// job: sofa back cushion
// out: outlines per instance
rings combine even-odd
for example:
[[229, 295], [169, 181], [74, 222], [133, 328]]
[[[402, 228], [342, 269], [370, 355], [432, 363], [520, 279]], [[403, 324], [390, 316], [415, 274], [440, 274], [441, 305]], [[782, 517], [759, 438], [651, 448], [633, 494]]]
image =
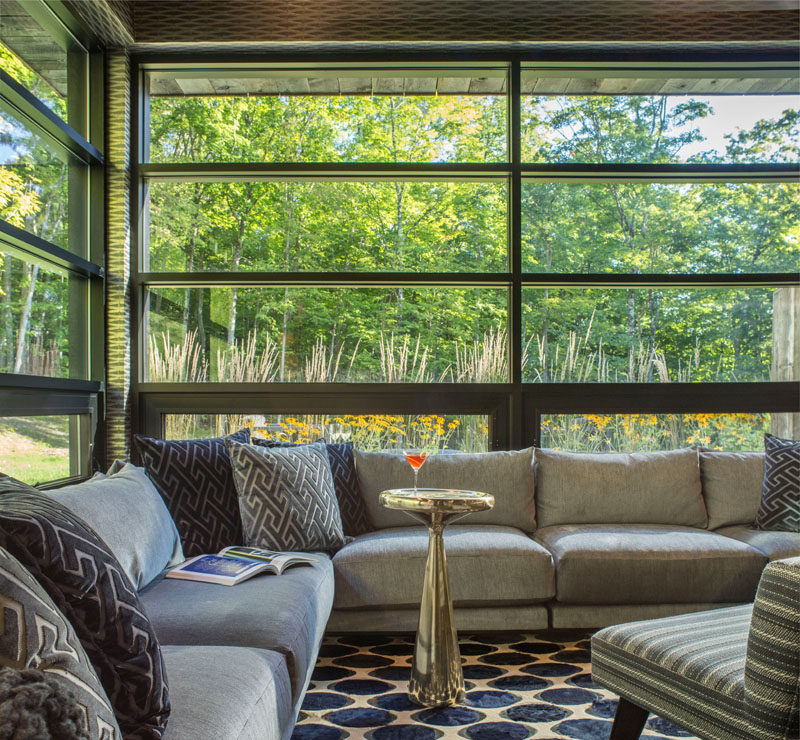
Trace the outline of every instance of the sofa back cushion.
[[88, 481], [45, 492], [65, 506], [89, 525], [109, 547], [138, 591], [148, 584], [165, 568], [183, 561], [183, 552], [176, 527], [163, 501], [142, 468], [126, 463], [114, 467], [118, 470], [109, 475], [97, 474]]
[[542, 527], [564, 524], [661, 524], [706, 527], [707, 516], [703, 500], [697, 451], [692, 449], [637, 453], [577, 453], [537, 448], [535, 456], [536, 504], [538, 526]]
[[764, 454], [760, 452], [740, 452], [708, 451], [702, 450], [700, 454], [700, 466], [703, 494], [708, 514], [708, 528], [714, 530], [724, 526], [735, 525], [753, 525], [759, 508], [764, 470]]
[[[532, 459], [533, 448], [518, 451], [474, 453], [442, 454], [430, 456], [419, 471], [419, 487], [476, 490], [492, 494], [495, 499], [495, 507], [486, 511], [469, 515], [465, 522], [469, 524], [489, 524], [515, 527], [530, 532], [536, 528], [533, 482]], [[386, 452], [363, 452], [356, 449], [356, 468], [360, 487], [369, 518], [377, 529], [411, 525], [415, 523], [407, 514], [382, 507], [379, 502], [379, 494], [387, 489], [413, 487], [413, 470], [401, 454]]]

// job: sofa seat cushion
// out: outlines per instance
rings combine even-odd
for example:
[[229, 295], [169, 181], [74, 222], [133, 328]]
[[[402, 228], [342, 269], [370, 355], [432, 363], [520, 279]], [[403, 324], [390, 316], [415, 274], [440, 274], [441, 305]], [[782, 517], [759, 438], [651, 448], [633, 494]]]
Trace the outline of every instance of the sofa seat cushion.
[[760, 530], [745, 526], [732, 526], [718, 529], [716, 533], [741, 541], [765, 554], [770, 561], [789, 557], [800, 556], [800, 533], [794, 532]]
[[607, 628], [595, 634], [591, 641], [593, 680], [613, 690], [636, 704], [659, 714], [698, 736], [743, 740], [753, 740], [745, 708], [744, 673], [746, 648], [752, 604], [703, 612], [623, 624]]
[[332, 605], [333, 595], [333, 576], [330, 558], [320, 554], [313, 565], [292, 567], [279, 576], [260, 575], [232, 587], [177, 579], [161, 579], [141, 592], [141, 598], [161, 643], [176, 645], [228, 645], [273, 650], [284, 655], [290, 676], [293, 696], [296, 700], [305, 688]]
[[752, 601], [762, 571], [767, 562], [766, 556], [742, 542], [703, 530], [673, 525], [584, 525], [554, 526], [538, 530], [535, 538], [552, 553], [556, 566], [556, 597], [559, 602], [577, 604], [716, 603]]
[[290, 681], [285, 660], [282, 655], [274, 651], [239, 647], [207, 646], [170, 646], [162, 647], [169, 677], [173, 708], [162, 740], [281, 740], [293, 718], [293, 706]]
[[[456, 606], [468, 606], [533, 603], [551, 598], [554, 593], [553, 564], [549, 553], [519, 529], [496, 525], [451, 525], [443, 531], [451, 596]], [[345, 609], [361, 608], [418, 607], [422, 590], [428, 543], [428, 530], [421, 526], [386, 529], [360, 536], [340, 550], [333, 558], [335, 577], [335, 607]]]

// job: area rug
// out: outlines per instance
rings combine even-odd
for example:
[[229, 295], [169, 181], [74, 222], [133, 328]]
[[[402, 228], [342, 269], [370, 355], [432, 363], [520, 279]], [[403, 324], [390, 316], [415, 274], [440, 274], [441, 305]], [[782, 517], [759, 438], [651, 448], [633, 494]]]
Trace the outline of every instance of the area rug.
[[[617, 701], [616, 696], [591, 681], [589, 631], [563, 631], [459, 635], [467, 693], [465, 703], [450, 708], [427, 709], [410, 702], [407, 693], [414, 636], [353, 635], [325, 637], [292, 740], [428, 740], [464, 738], [468, 740], [564, 740], [608, 740]], [[641, 737], [651, 739], [696, 738], [665, 720], [651, 715]]]

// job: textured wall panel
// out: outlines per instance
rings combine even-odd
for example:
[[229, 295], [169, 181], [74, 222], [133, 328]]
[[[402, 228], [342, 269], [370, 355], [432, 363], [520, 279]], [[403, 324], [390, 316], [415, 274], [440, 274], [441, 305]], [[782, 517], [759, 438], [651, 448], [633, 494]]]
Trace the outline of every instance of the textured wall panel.
[[130, 61], [126, 51], [113, 50], [106, 53], [106, 120], [105, 124], [106, 190], [106, 444], [107, 463], [116, 458], [128, 459], [131, 422], [130, 415], [131, 348], [130, 303], [130, 264], [131, 240], [129, 210], [130, 161]]
[[226, 0], [138, 0], [131, 4], [136, 43], [212, 42], [371, 41], [598, 41], [672, 41], [797, 40], [798, 4], [781, 0], [746, 1], [741, 0], [662, 0], [646, 2], [639, 0], [584, 0], [575, 3], [562, 0], [437, 0], [405, 0], [399, 3], [382, 0]]
[[69, 11], [105, 46], [115, 46], [124, 47], [133, 42], [133, 24], [130, 4], [125, 0], [68, 0], [65, 4]]

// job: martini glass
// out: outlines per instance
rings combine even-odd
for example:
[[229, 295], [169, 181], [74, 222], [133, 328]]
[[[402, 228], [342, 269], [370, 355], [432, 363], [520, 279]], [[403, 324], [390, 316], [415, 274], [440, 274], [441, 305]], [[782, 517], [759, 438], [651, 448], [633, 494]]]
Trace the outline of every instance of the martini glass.
[[417, 491], [417, 482], [419, 470], [431, 454], [431, 450], [415, 448], [411, 449], [404, 449], [403, 453], [406, 460], [412, 468], [414, 473], [414, 490]]

